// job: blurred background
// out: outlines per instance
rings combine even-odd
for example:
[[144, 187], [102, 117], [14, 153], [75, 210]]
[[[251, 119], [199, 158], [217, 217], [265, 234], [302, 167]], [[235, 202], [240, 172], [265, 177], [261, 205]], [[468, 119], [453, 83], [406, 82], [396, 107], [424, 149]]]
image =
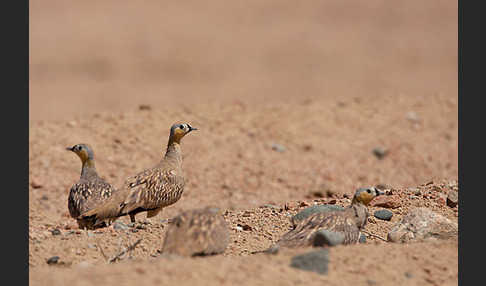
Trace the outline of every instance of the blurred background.
[[30, 0], [30, 122], [45, 119], [63, 119], [95, 113], [104, 110], [119, 111], [130, 110], [141, 104], [171, 108], [212, 101], [229, 102], [236, 100], [259, 105], [262, 101], [287, 102], [300, 98], [330, 97], [334, 98], [380, 96], [392, 97], [397, 95], [428, 96], [440, 93], [457, 97], [457, 1], [388, 1], [384, 0], [358, 1], [304, 1], [270, 0], [225, 1], [221, 0], [199, 1], [94, 1]]

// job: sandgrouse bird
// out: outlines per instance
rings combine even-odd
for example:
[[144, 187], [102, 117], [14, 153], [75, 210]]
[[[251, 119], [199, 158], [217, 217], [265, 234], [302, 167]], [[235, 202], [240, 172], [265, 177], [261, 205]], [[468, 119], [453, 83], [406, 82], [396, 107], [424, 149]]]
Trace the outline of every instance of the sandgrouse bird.
[[359, 188], [355, 193], [351, 205], [342, 210], [315, 213], [298, 223], [295, 228], [284, 234], [272, 249], [283, 247], [291, 247], [308, 246], [313, 245], [315, 233], [320, 230], [326, 230], [342, 234], [344, 237], [342, 244], [351, 244], [358, 243], [360, 235], [360, 230], [363, 229], [367, 221], [368, 215], [367, 205], [377, 196], [384, 193], [373, 187], [368, 188]]
[[82, 163], [81, 175], [79, 181], [72, 186], [69, 193], [68, 202], [68, 209], [71, 216], [77, 220], [79, 228], [85, 228], [91, 229], [95, 227], [91, 222], [79, 217], [84, 213], [100, 205], [108, 200], [115, 191], [114, 187], [101, 178], [96, 171], [94, 159], [94, 154], [91, 147], [86, 144], [79, 144], [66, 148], [66, 149], [73, 152], [78, 155]]
[[203, 209], [198, 209], [184, 212], [173, 219], [167, 231], [162, 247], [162, 254], [175, 254], [183, 256], [201, 256], [217, 254], [224, 252], [229, 242], [229, 233], [228, 226], [220, 211], [216, 208], [207, 207]]
[[116, 195], [106, 203], [82, 215], [81, 218], [91, 220], [96, 225], [100, 223], [104, 220], [112, 221], [121, 216], [129, 215], [131, 222], [135, 222], [135, 215], [141, 212], [147, 212], [147, 219], [156, 216], [163, 208], [173, 204], [181, 198], [184, 188], [184, 178], [182, 170], [182, 166], [181, 139], [190, 132], [198, 129], [186, 124], [174, 124], [171, 128], [167, 148], [165, 155], [158, 164], [152, 168], [147, 169], [134, 176], [130, 177], [125, 181], [124, 185]]

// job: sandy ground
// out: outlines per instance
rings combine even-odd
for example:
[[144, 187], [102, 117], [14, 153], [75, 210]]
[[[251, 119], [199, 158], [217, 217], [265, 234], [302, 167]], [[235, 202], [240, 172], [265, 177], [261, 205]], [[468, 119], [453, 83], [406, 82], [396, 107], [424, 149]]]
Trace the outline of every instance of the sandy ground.
[[[458, 178], [457, 69], [457, 1], [366, 2], [308, 1], [297, 4], [292, 1], [199, 2], [195, 1], [177, 2], [145, 1], [144, 5], [117, 1], [67, 3], [63, 1], [30, 1], [29, 258], [29, 280], [32, 285], [132, 285], [139, 282], [148, 285], [213, 285], [217, 284], [274, 285], [316, 284], [345, 285], [458, 285], [457, 240], [402, 244], [391, 244], [370, 235], [365, 244], [331, 248], [328, 275], [320, 275], [289, 267], [291, 257], [311, 249], [286, 250], [276, 255], [250, 254], [268, 247], [290, 228], [289, 217], [309, 205], [325, 203], [350, 204], [348, 199], [358, 187], [385, 184], [395, 189], [401, 205], [390, 222], [370, 219], [366, 230], [381, 237], [413, 206], [426, 206], [456, 222], [459, 211], [444, 204], [443, 197]], [[109, 228], [87, 233], [78, 230], [67, 209], [69, 187], [79, 178], [80, 163], [77, 157], [63, 148], [79, 143], [93, 145], [98, 172], [115, 186], [120, 186], [126, 177], [153, 165], [163, 156], [170, 125], [176, 121], [186, 121], [200, 130], [185, 137], [182, 144], [187, 185], [181, 200], [147, 222], [146, 227], [135, 232]], [[189, 209], [211, 205], [222, 209], [230, 227], [231, 242], [224, 254], [205, 258], [164, 257], [159, 254], [167, 225], [163, 220]], [[143, 240], [127, 259], [109, 265], [102, 254], [112, 256], [123, 246], [139, 238]], [[371, 152], [376, 147], [385, 148], [388, 153], [381, 161]], [[46, 258], [60, 256], [59, 266], [47, 265]], [[238, 224], [250, 225], [250, 230], [239, 231]], [[413, 187], [423, 191], [412, 199]], [[60, 229], [61, 235], [51, 235], [53, 229]], [[370, 207], [371, 212], [381, 208]]]

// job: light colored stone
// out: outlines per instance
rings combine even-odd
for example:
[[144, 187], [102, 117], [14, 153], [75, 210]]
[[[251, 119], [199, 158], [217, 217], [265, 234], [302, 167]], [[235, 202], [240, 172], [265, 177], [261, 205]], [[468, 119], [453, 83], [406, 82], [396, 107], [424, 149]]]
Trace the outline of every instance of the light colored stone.
[[401, 221], [394, 225], [388, 234], [387, 241], [396, 242], [401, 242], [420, 241], [430, 239], [444, 239], [457, 237], [458, 231], [458, 224], [426, 208], [416, 208], [412, 210], [403, 217]]

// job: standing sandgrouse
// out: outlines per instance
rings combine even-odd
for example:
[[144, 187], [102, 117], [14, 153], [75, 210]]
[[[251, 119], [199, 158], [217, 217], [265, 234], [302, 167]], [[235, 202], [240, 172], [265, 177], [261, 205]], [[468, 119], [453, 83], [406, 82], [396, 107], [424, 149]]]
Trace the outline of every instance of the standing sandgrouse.
[[373, 187], [368, 188], [361, 188], [356, 191], [350, 206], [347, 207], [343, 210], [339, 210], [327, 212], [321, 212], [313, 214], [307, 218], [298, 223], [295, 228], [283, 235], [276, 245], [278, 247], [290, 247], [309, 246], [313, 244], [315, 233], [320, 230], [326, 230], [341, 233], [344, 237], [343, 244], [349, 244], [358, 243], [360, 235], [360, 230], [363, 229], [367, 221], [368, 215], [367, 206], [372, 199], [384, 193]]
[[207, 207], [203, 209], [197, 209], [184, 212], [173, 219], [167, 231], [162, 247], [162, 253], [167, 254], [177, 254], [183, 256], [201, 256], [218, 254], [224, 252], [229, 242], [229, 230], [226, 222], [220, 211], [216, 208]]
[[87, 228], [91, 229], [95, 226], [87, 220], [78, 217], [82, 214], [106, 202], [112, 195], [116, 191], [113, 187], [99, 176], [95, 168], [94, 155], [91, 147], [86, 144], [79, 144], [66, 148], [66, 149], [77, 154], [81, 160], [82, 164], [80, 180], [71, 187], [68, 199], [68, 207], [70, 215], [77, 220], [79, 228]]
[[186, 135], [197, 128], [192, 127], [188, 124], [173, 124], [170, 130], [170, 134], [165, 155], [159, 163], [152, 168], [147, 169], [134, 176], [130, 177], [126, 180], [122, 189], [106, 203], [82, 215], [81, 218], [91, 220], [96, 225], [107, 219], [111, 219], [122, 216], [129, 215], [131, 222], [135, 222], [135, 215], [141, 212], [147, 211], [147, 218], [155, 217], [164, 207], [174, 204], [180, 199], [184, 189], [184, 179], [182, 168], [181, 139]]

